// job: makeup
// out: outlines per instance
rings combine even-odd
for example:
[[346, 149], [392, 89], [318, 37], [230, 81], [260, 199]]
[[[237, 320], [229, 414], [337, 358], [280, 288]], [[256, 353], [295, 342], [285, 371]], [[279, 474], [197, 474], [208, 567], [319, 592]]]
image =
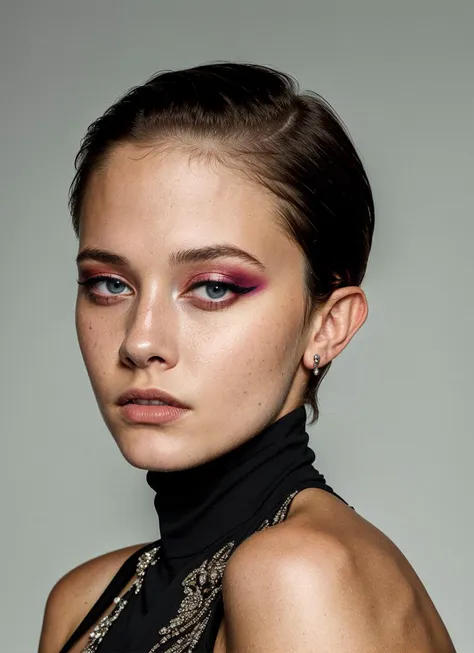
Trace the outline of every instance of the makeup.
[[[239, 269], [232, 265], [221, 264], [218, 270], [210, 270], [194, 276], [183, 284], [185, 291], [183, 295], [196, 299], [198, 303], [206, 309], [213, 310], [226, 307], [235, 302], [238, 295], [254, 294], [266, 287], [267, 283], [260, 279], [259, 275]], [[116, 282], [120, 286], [129, 287], [127, 283], [114, 275], [93, 270], [83, 279], [78, 279], [78, 284], [84, 287], [88, 299], [98, 304], [107, 305], [113, 303], [122, 297], [129, 297], [130, 293], [117, 292], [103, 293], [97, 291], [97, 285]], [[227, 296], [222, 300], [218, 297], [213, 299], [209, 297], [197, 296], [197, 289], [213, 287], [222, 289]]]

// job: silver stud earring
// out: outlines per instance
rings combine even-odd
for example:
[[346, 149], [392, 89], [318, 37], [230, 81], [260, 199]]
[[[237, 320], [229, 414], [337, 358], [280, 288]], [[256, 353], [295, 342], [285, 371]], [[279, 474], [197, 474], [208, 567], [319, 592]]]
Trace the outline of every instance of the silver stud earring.
[[314, 358], [314, 367], [313, 372], [316, 377], [319, 373], [318, 365], [319, 365], [320, 360], [320, 356], [317, 354], [315, 354], [313, 358]]

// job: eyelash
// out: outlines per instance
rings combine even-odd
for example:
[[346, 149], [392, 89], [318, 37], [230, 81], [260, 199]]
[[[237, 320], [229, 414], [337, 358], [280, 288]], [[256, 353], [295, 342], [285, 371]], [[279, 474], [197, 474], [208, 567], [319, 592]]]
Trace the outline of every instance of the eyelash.
[[[100, 275], [81, 281], [76, 281], [79, 285], [84, 287], [85, 292], [88, 299], [98, 304], [102, 303], [109, 304], [114, 302], [108, 301], [114, 296], [101, 296], [93, 292], [93, 287], [100, 282], [118, 280], [125, 286], [128, 285], [116, 277], [105, 275]], [[227, 282], [210, 279], [203, 279], [193, 284], [188, 290], [190, 291], [202, 286], [211, 285], [217, 285], [229, 289], [237, 295], [242, 295], [254, 290], [257, 286], [247, 287], [243, 287], [239, 285]], [[206, 307], [212, 310], [217, 310], [220, 308], [228, 306], [231, 302], [227, 300], [220, 301], [202, 300]], [[116, 298], [121, 295], [115, 295]]]

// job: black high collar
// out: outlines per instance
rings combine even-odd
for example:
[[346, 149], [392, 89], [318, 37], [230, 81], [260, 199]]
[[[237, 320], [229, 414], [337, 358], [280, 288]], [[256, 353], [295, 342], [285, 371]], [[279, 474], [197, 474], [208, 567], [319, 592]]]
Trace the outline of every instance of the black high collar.
[[276, 420], [259, 433], [229, 452], [211, 461], [189, 469], [169, 472], [148, 471], [147, 482], [156, 492], [154, 503], [159, 519], [161, 538], [161, 556], [170, 561], [184, 560], [196, 555], [216, 542], [230, 535], [235, 528], [241, 526], [253, 516], [278, 485], [284, 485], [286, 478], [294, 478], [296, 473], [305, 471], [312, 477], [324, 482], [324, 477], [311, 466], [316, 456], [308, 446], [309, 437], [306, 432], [306, 412], [304, 406], [300, 406]]

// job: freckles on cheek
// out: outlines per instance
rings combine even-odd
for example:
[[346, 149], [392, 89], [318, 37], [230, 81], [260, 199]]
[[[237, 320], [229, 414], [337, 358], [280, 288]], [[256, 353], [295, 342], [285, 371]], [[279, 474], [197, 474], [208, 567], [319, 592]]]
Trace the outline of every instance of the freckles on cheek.
[[105, 333], [104, 335], [94, 322], [85, 321], [78, 324], [78, 336], [80, 347], [83, 353], [86, 358], [89, 353], [94, 352], [94, 359], [97, 355], [97, 351], [102, 352], [104, 348], [104, 344], [108, 341], [111, 342], [110, 336], [106, 340]]
[[254, 378], [256, 377], [263, 378], [276, 373], [280, 374], [287, 361], [293, 358], [298, 342], [298, 332], [291, 319], [285, 319], [281, 314], [270, 316], [266, 316], [264, 320], [249, 325], [245, 336], [240, 344], [238, 353], [241, 367], [244, 365]]

